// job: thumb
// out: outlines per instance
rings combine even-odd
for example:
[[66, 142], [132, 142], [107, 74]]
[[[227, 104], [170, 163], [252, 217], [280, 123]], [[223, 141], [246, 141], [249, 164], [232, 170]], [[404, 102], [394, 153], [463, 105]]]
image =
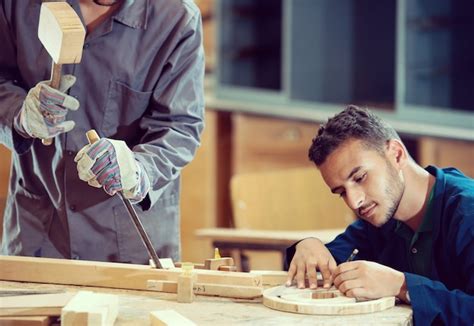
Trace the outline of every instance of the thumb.
[[66, 93], [68, 89], [69, 89], [73, 86], [76, 81], [76, 77], [72, 75], [68, 74], [69, 75], [65, 75], [61, 76], [59, 91]]
[[69, 121], [65, 121], [55, 126], [55, 127], [59, 134], [60, 133], [65, 133], [71, 131], [75, 126], [75, 122], [70, 120]]

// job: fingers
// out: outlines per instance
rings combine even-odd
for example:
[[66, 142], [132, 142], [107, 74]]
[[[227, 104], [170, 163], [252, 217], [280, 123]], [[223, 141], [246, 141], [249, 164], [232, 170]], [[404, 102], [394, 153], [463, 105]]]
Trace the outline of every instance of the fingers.
[[295, 278], [296, 282], [298, 288], [305, 288], [306, 267], [306, 266], [303, 261], [300, 261], [297, 266], [297, 270]]
[[356, 288], [360, 288], [362, 287], [362, 283], [361, 280], [357, 279], [350, 279], [352, 280], [348, 280], [341, 283], [337, 288], [339, 291], [345, 294], [347, 292]]
[[297, 270], [296, 264], [294, 262], [294, 258], [290, 264], [290, 267], [289, 267], [287, 280], [285, 284], [287, 286], [291, 286]]
[[46, 109], [50, 109], [51, 113], [56, 113], [62, 111], [66, 113], [68, 109], [74, 111], [78, 109], [80, 104], [77, 99], [60, 91], [53, 88], [46, 84], [40, 84], [40, 89], [39, 96], [40, 102], [44, 105]]
[[332, 281], [332, 274], [330, 269], [329, 268], [329, 261], [319, 266], [319, 269], [323, 278], [323, 287], [327, 289], [331, 287]]
[[313, 289], [317, 288], [317, 279], [316, 264], [310, 264], [312, 263], [306, 265], [306, 274], [308, 278], [310, 288]]
[[59, 89], [62, 93], [65, 93], [73, 86], [76, 81], [76, 77], [70, 74], [66, 75], [62, 75], [61, 77]]
[[336, 274], [334, 276], [334, 284], [338, 289], [343, 282], [355, 279], [359, 277], [359, 273], [357, 269], [353, 269], [342, 273]]

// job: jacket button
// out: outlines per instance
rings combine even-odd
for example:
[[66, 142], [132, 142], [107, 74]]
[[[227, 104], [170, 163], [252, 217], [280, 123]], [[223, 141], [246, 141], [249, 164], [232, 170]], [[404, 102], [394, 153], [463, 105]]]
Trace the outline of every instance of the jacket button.
[[76, 210], [76, 206], [74, 205], [70, 205], [70, 207], [69, 207], [71, 211], [75, 211]]
[[417, 249], [416, 248], [412, 248], [411, 252], [414, 254], [418, 253], [417, 252]]

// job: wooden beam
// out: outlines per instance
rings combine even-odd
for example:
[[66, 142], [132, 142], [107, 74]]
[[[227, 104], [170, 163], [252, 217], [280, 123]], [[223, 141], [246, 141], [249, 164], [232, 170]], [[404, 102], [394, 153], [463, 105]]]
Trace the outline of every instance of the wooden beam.
[[[179, 268], [167, 270], [154, 269], [149, 266], [142, 265], [88, 261], [30, 257], [8, 256], [0, 256], [0, 280], [75, 285], [140, 290], [147, 290], [147, 280], [177, 281], [179, 276], [183, 271]], [[251, 275], [247, 273], [204, 270], [193, 270], [196, 275], [196, 282], [201, 283], [224, 284], [252, 286], [261, 286], [261, 277], [257, 275]]]
[[[252, 299], [262, 296], [263, 287], [248, 286], [215, 284], [203, 283], [193, 283], [193, 291], [195, 295], [202, 295], [223, 297], [245, 299]], [[164, 281], [150, 280], [148, 283], [148, 289], [154, 291], [172, 293], [177, 293], [178, 283], [171, 281]]]
[[48, 326], [52, 323], [52, 318], [48, 316], [26, 316], [18, 317], [11, 316], [7, 317], [0, 317], [0, 325], [5, 326]]
[[61, 314], [61, 310], [75, 294], [71, 292], [66, 293], [45, 294], [2, 297], [0, 302], [0, 316], [58, 316]]

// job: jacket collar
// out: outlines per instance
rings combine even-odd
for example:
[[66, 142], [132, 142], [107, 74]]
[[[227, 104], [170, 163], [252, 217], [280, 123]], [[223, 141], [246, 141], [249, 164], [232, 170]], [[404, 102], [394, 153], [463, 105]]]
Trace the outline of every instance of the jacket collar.
[[117, 21], [132, 28], [139, 29], [146, 29], [149, 9], [149, 0], [125, 0], [122, 7], [116, 14], [113, 19]]

